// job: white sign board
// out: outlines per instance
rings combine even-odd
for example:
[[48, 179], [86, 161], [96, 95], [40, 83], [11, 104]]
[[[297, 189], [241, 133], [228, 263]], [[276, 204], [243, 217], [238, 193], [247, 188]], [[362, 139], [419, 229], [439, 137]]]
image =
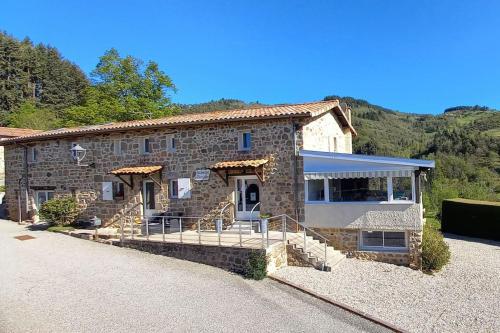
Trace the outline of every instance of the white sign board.
[[102, 185], [102, 192], [103, 200], [113, 200], [113, 195], [112, 182], [103, 182]]
[[205, 181], [209, 180], [210, 172], [210, 170], [208, 169], [198, 169], [200, 170], [196, 170], [194, 178], [197, 181]]
[[184, 199], [191, 198], [191, 179], [189, 178], [179, 178], [178, 181], [178, 198], [180, 199]]

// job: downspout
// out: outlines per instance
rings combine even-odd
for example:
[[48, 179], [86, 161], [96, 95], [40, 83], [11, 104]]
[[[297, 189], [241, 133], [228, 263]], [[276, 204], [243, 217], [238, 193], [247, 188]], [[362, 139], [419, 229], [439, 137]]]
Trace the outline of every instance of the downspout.
[[294, 198], [295, 218], [298, 222], [299, 220], [299, 209], [298, 205], [299, 199], [298, 192], [299, 188], [298, 179], [298, 155], [297, 138], [297, 134], [298, 124], [291, 119], [292, 128], [293, 142], [294, 153], [293, 160], [293, 166], [294, 188]]
[[24, 148], [23, 155], [24, 155], [23, 164], [23, 174], [19, 180], [19, 192], [18, 201], [19, 219], [19, 223], [22, 222], [22, 214], [21, 210], [22, 204], [22, 197], [21, 193], [23, 192], [22, 185], [22, 181], [24, 177], [25, 181], [25, 187], [24, 191], [26, 200], [25, 209], [27, 214], [28, 212], [29, 205], [28, 200], [28, 192], [29, 184], [28, 175], [29, 171], [28, 158], [28, 148], [27, 146], [22, 144], [17, 144], [20, 146]]

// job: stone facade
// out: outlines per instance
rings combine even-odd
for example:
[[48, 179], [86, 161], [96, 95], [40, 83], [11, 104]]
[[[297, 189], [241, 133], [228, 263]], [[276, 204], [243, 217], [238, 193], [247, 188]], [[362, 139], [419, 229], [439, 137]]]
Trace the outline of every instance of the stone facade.
[[335, 249], [340, 251], [349, 257], [367, 260], [371, 260], [406, 266], [416, 269], [421, 269], [421, 252], [422, 233], [409, 230], [406, 231], [408, 242], [408, 250], [399, 251], [365, 251], [360, 249], [359, 242], [359, 236], [360, 230], [355, 229], [335, 228], [314, 228], [314, 230], [327, 238], [330, 243]]
[[315, 120], [304, 125], [303, 131], [304, 141], [304, 149], [308, 150], [345, 153], [352, 153], [352, 135], [349, 129], [342, 127], [337, 117], [330, 113], [325, 114], [317, 117]]
[[[192, 126], [178, 126], [174, 128], [138, 129], [119, 132], [90, 134], [82, 136], [31, 142], [24, 145], [9, 144], [5, 146], [7, 186], [6, 201], [10, 219], [17, 219], [18, 213], [17, 197], [20, 190], [22, 200], [21, 205], [23, 220], [35, 215], [36, 191], [53, 191], [55, 196], [74, 195], [82, 208], [81, 219], [98, 216], [107, 224], [112, 223], [122, 214], [129, 211], [137, 216], [141, 214], [142, 190], [145, 177], [139, 176], [125, 177], [128, 182], [132, 181], [132, 187], [125, 185], [123, 199], [103, 200], [103, 182], [122, 182], [115, 176], [108, 173], [114, 169], [126, 166], [163, 165], [162, 173], [151, 176], [162, 186], [155, 183], [155, 209], [159, 211], [169, 210], [182, 213], [186, 216], [202, 216], [224, 201], [234, 201], [235, 183], [231, 176], [228, 185], [213, 171], [207, 181], [194, 181], [195, 170], [206, 168], [219, 161], [267, 158], [271, 161], [265, 167], [265, 182], [260, 185], [261, 211], [272, 215], [285, 214], [292, 216], [303, 215], [304, 210], [303, 171], [302, 159], [294, 153], [304, 147], [303, 143], [316, 139], [302, 133], [303, 128], [319, 118], [282, 118], [240, 122], [217, 123]], [[177, 178], [191, 178], [190, 198], [178, 199], [169, 197], [169, 181]], [[72, 158], [70, 150], [74, 142], [86, 149], [86, 156], [79, 167]], [[239, 151], [238, 146], [239, 135], [244, 132], [251, 132], [252, 146], [251, 151]], [[149, 154], [141, 153], [141, 141], [149, 139], [151, 150]], [[37, 161], [26, 161], [29, 149], [37, 149]], [[174, 136], [176, 144], [175, 151], [168, 149], [168, 139]], [[24, 179], [20, 187], [18, 181]]]

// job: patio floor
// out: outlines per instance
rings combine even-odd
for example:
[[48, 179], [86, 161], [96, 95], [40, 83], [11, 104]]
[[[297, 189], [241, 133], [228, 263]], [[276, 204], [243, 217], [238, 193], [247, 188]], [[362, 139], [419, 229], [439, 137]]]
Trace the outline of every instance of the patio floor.
[[[239, 233], [229, 232], [225, 231], [221, 232], [219, 241], [219, 235], [214, 231], [203, 231], [199, 233], [195, 230], [188, 230], [181, 232], [166, 232], [163, 234], [160, 232], [153, 232], [148, 236], [141, 234], [134, 234], [132, 238], [130, 233], [124, 235], [124, 239], [136, 239], [147, 240], [157, 242], [161, 242], [195, 244], [231, 247], [263, 248], [283, 241], [283, 233], [280, 231], [269, 231], [268, 235], [269, 239], [268, 241], [265, 233], [263, 238], [261, 233], [241, 233], [241, 242]], [[98, 236], [106, 236], [114, 238], [120, 238], [120, 234], [115, 229], [107, 228], [97, 229]], [[95, 230], [85, 229], [77, 229], [72, 233], [87, 234], [95, 234]], [[292, 239], [303, 236], [297, 233], [287, 232], [287, 238]]]

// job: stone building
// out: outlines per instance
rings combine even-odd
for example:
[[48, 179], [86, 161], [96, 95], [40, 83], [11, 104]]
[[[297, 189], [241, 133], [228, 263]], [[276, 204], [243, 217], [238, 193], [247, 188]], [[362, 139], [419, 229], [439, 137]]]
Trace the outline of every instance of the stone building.
[[[201, 217], [206, 216], [228, 203], [233, 203], [235, 220], [258, 219], [261, 214], [277, 215], [286, 214], [325, 234], [337, 248], [355, 256], [406, 264], [419, 261], [418, 247], [423, 223], [419, 184], [421, 172], [432, 166], [430, 162], [400, 159], [367, 160], [352, 153], [352, 138], [357, 134], [351, 123], [350, 110], [342, 108], [338, 100], [181, 115], [158, 119], [61, 129], [5, 140], [5, 156], [9, 166], [6, 171], [6, 199], [9, 216], [13, 220], [35, 218], [42, 202], [58, 196], [73, 195], [82, 209], [81, 218], [86, 220], [96, 215], [109, 225], [125, 214], [133, 214], [144, 219], [163, 213]], [[353, 161], [349, 157], [362, 158]]]
[[[0, 140], [10, 138], [29, 135], [41, 132], [41, 131], [29, 129], [19, 128], [4, 127], [0, 127]], [[5, 167], [4, 150], [3, 146], [0, 146], [0, 186], [5, 186]]]

